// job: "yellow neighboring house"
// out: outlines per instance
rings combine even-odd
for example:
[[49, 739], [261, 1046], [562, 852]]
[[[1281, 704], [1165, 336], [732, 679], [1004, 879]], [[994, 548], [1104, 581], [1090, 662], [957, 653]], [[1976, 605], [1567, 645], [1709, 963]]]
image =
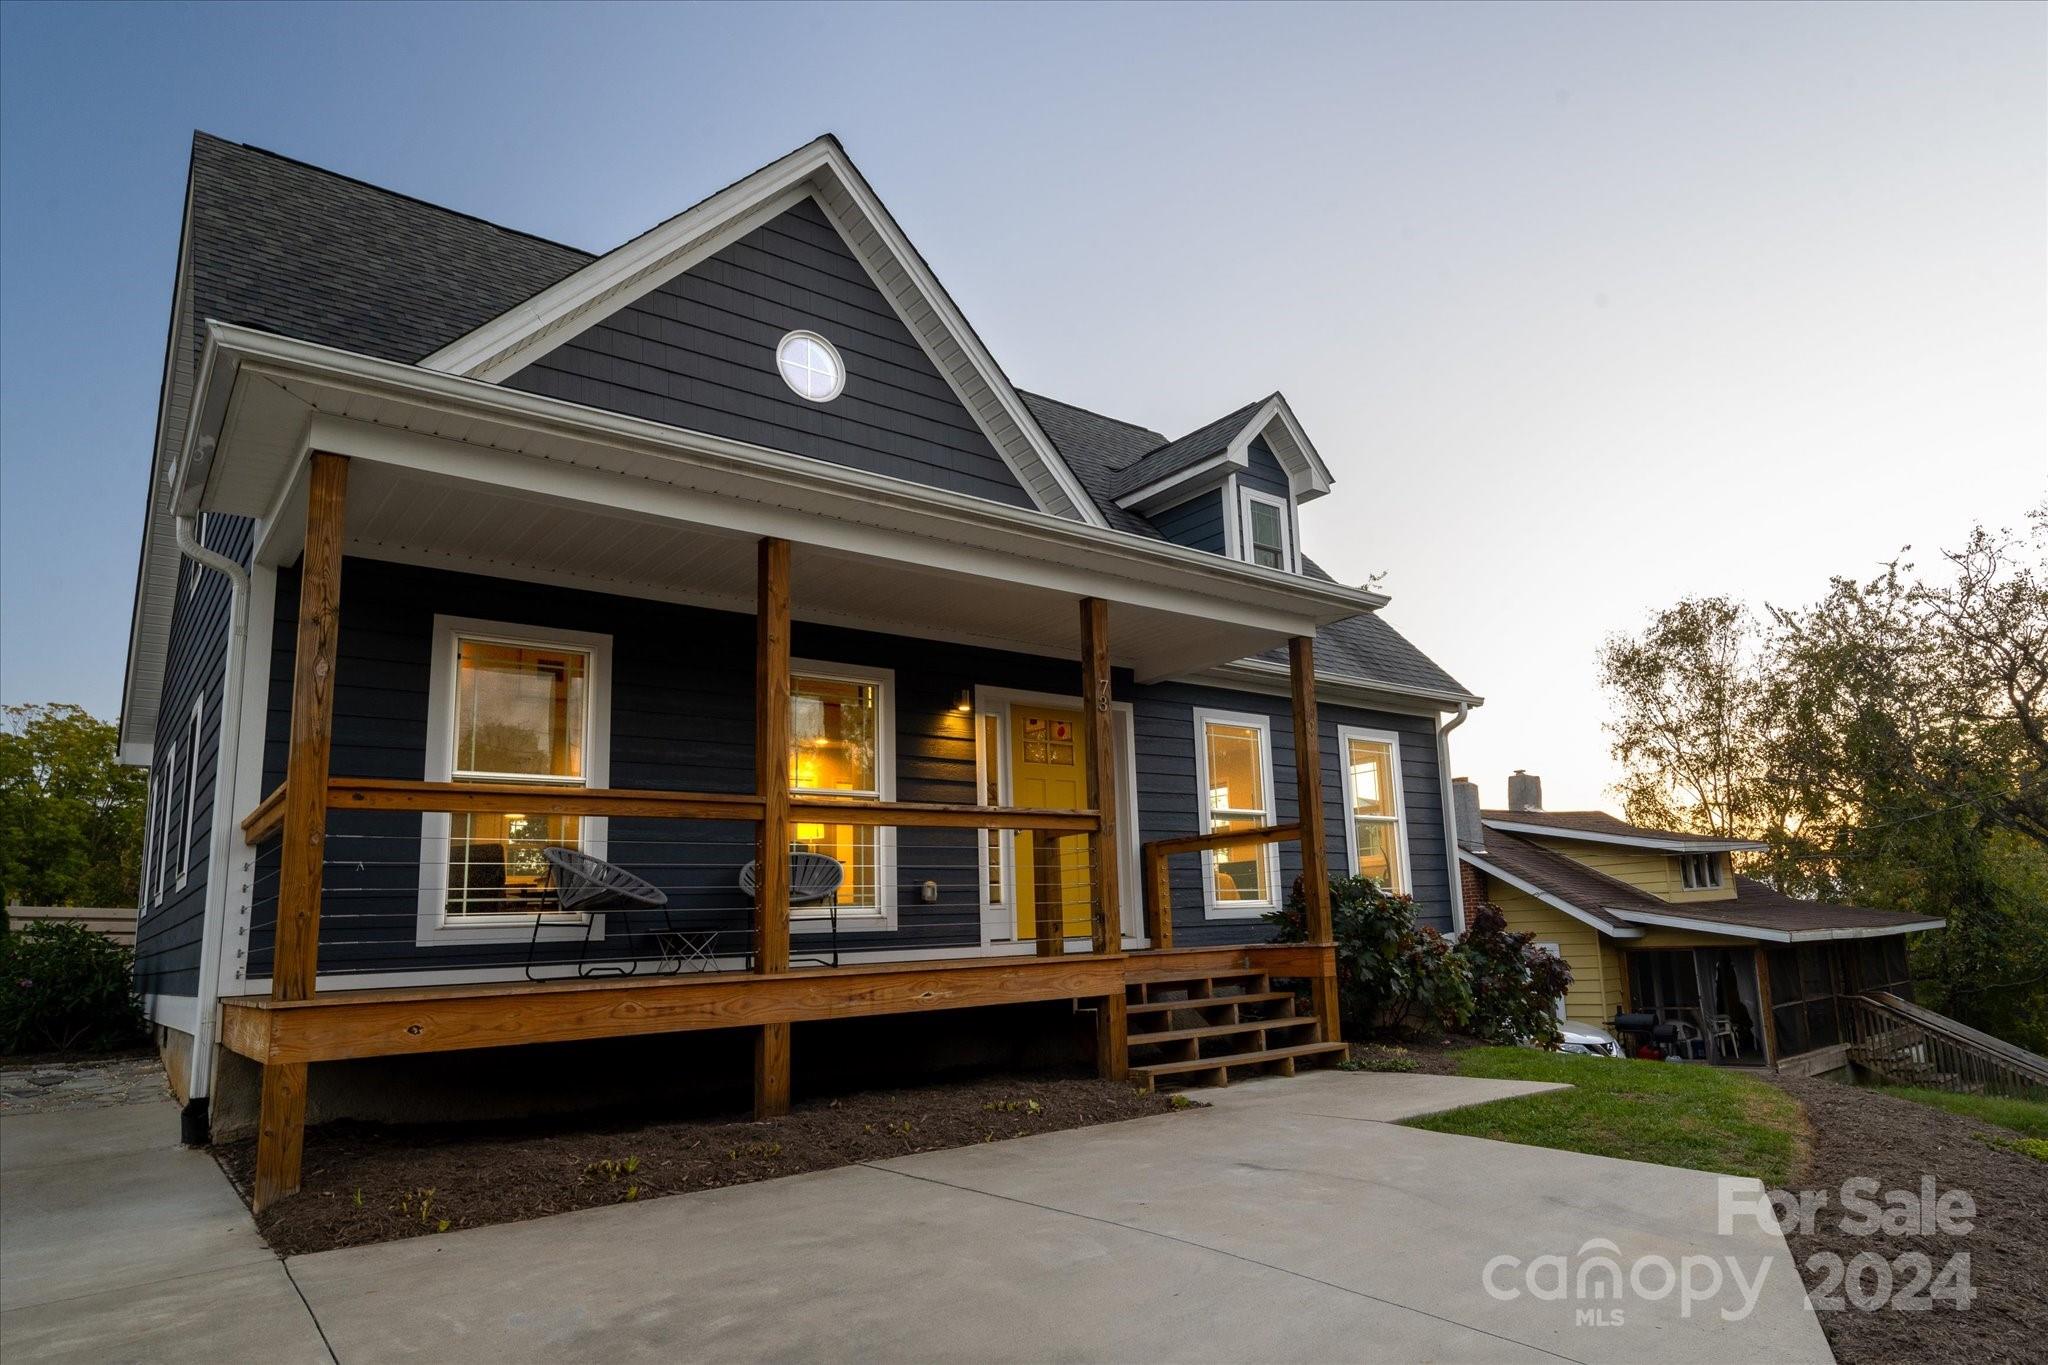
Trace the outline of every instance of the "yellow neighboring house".
[[1565, 960], [1575, 979], [1560, 1012], [1569, 1020], [1613, 1029], [1618, 1014], [1650, 1015], [1676, 1026], [1682, 1050], [1724, 1064], [1772, 1065], [1812, 1073], [1843, 1066], [1849, 1037], [1847, 999], [1876, 990], [1912, 999], [1905, 936], [1944, 927], [1941, 919], [1798, 899], [1733, 871], [1731, 854], [1765, 848], [1759, 843], [1639, 827], [1601, 811], [1545, 811], [1538, 778], [1519, 771], [1510, 780], [1510, 809], [1481, 811], [1475, 785], [1460, 779], [1455, 788], [1464, 900], [1498, 905], [1512, 930], [1529, 933]]

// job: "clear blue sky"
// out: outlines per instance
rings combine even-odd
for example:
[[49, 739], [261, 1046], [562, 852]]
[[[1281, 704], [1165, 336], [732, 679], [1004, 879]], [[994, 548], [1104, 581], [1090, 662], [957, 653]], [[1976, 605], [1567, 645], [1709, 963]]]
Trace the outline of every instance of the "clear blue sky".
[[1346, 580], [1386, 570], [1393, 621], [1491, 702], [1458, 737], [1457, 762], [1496, 800], [1511, 766], [1543, 772], [1553, 805], [1598, 803], [1610, 775], [1591, 660], [1602, 636], [1687, 591], [1794, 602], [1910, 543], [1956, 542], [1974, 519], [2015, 524], [2048, 482], [2048, 10], [2039, 5], [1065, 7], [11, 6], [0, 15], [0, 698], [78, 701], [109, 717], [117, 703], [190, 133], [200, 127], [591, 250], [609, 247], [825, 129], [837, 132], [1017, 383], [1178, 434], [1274, 387], [1286, 391], [1340, 480], [1306, 515], [1307, 547]]

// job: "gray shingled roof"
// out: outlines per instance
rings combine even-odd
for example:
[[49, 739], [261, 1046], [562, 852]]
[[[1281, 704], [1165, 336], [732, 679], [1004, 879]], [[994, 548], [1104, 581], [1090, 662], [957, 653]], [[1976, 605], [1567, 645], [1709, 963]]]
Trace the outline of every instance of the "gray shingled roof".
[[1167, 439], [1157, 432], [1019, 389], [1020, 397], [1113, 529], [1159, 539], [1159, 533], [1144, 517], [1116, 506], [1111, 490], [1121, 466], [1158, 446]]
[[1201, 427], [1186, 435], [1149, 451], [1140, 458], [1124, 463], [1109, 491], [1111, 497], [1121, 497], [1222, 452], [1256, 412], [1273, 395], [1267, 395]]
[[1784, 931], [1793, 933], [1850, 930], [1866, 933], [1909, 932], [1939, 917], [1812, 901], [1787, 895], [1756, 879], [1738, 876], [1734, 879], [1736, 895], [1733, 899], [1662, 904], [1660, 912], [1727, 926], [1736, 933], [1745, 928]]
[[1602, 810], [1571, 811], [1511, 810], [1488, 809], [1481, 813], [1484, 820], [1543, 827], [1556, 830], [1565, 835], [1579, 834], [1596, 840], [1603, 836], [1657, 840], [1717, 847], [1740, 841], [1721, 836], [1664, 830], [1630, 824]]
[[1484, 831], [1484, 847], [1461, 850], [1462, 854], [1485, 863], [1564, 902], [1611, 927], [1627, 928], [1626, 922], [1609, 912], [1609, 908], [1650, 912], [1671, 909], [1665, 902], [1624, 882], [1518, 836], [1489, 828]]
[[[197, 132], [193, 141], [191, 254], [195, 353], [207, 319], [237, 324], [403, 363], [417, 362], [591, 262], [590, 253], [503, 227], [262, 150]], [[1222, 450], [1265, 397], [1172, 442], [1158, 432], [1039, 395], [1019, 394], [1113, 529], [1158, 540], [1160, 534], [1144, 517], [1115, 506], [1116, 494]], [[1392, 689], [1461, 694], [1466, 691], [1376, 614], [1364, 614], [1318, 632], [1319, 668]], [[1330, 582], [1329, 575], [1305, 561], [1307, 571]]]
[[408, 364], [418, 361], [587, 264], [593, 255], [201, 132], [193, 142], [191, 256], [195, 328], [211, 318]]

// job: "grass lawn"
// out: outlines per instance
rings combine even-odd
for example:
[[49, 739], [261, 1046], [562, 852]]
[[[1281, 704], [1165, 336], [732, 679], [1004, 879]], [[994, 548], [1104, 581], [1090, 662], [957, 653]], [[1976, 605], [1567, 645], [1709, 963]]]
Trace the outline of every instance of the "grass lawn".
[[1803, 1160], [1806, 1140], [1803, 1115], [1797, 1102], [1781, 1089], [1746, 1076], [1705, 1066], [1561, 1055], [1520, 1048], [1477, 1048], [1458, 1054], [1460, 1074], [1478, 1077], [1566, 1083], [1575, 1089], [1500, 1101], [1406, 1121], [1415, 1128], [1757, 1178], [1769, 1186], [1791, 1185]]
[[1915, 1087], [1877, 1086], [1880, 1093], [1936, 1107], [1990, 1124], [2007, 1128], [2029, 1138], [2048, 1139], [2048, 1104], [2041, 1101], [1970, 1094], [1961, 1094]]

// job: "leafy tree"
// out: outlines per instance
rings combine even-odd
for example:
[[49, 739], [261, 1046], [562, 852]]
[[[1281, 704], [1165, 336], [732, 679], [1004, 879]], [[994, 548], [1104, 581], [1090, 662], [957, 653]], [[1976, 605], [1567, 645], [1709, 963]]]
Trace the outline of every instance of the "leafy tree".
[[0, 887], [11, 902], [53, 905], [120, 906], [136, 903], [146, 801], [146, 773], [116, 762], [117, 731], [73, 704], [14, 705], [0, 710]]
[[1763, 624], [1727, 599], [1688, 600], [1660, 613], [1640, 635], [1610, 639], [1601, 656], [1603, 679], [1616, 708], [1610, 726], [1629, 815], [1645, 822], [1766, 841], [1771, 848], [1748, 868], [1788, 892], [1945, 916], [1949, 927], [1915, 945], [1916, 972], [1933, 1007], [2027, 1046], [2048, 1045], [2048, 717], [2048, 504], [2022, 533], [1977, 529], [1925, 575], [1902, 553], [1867, 581], [1840, 577], [1810, 606], [1770, 609]]

